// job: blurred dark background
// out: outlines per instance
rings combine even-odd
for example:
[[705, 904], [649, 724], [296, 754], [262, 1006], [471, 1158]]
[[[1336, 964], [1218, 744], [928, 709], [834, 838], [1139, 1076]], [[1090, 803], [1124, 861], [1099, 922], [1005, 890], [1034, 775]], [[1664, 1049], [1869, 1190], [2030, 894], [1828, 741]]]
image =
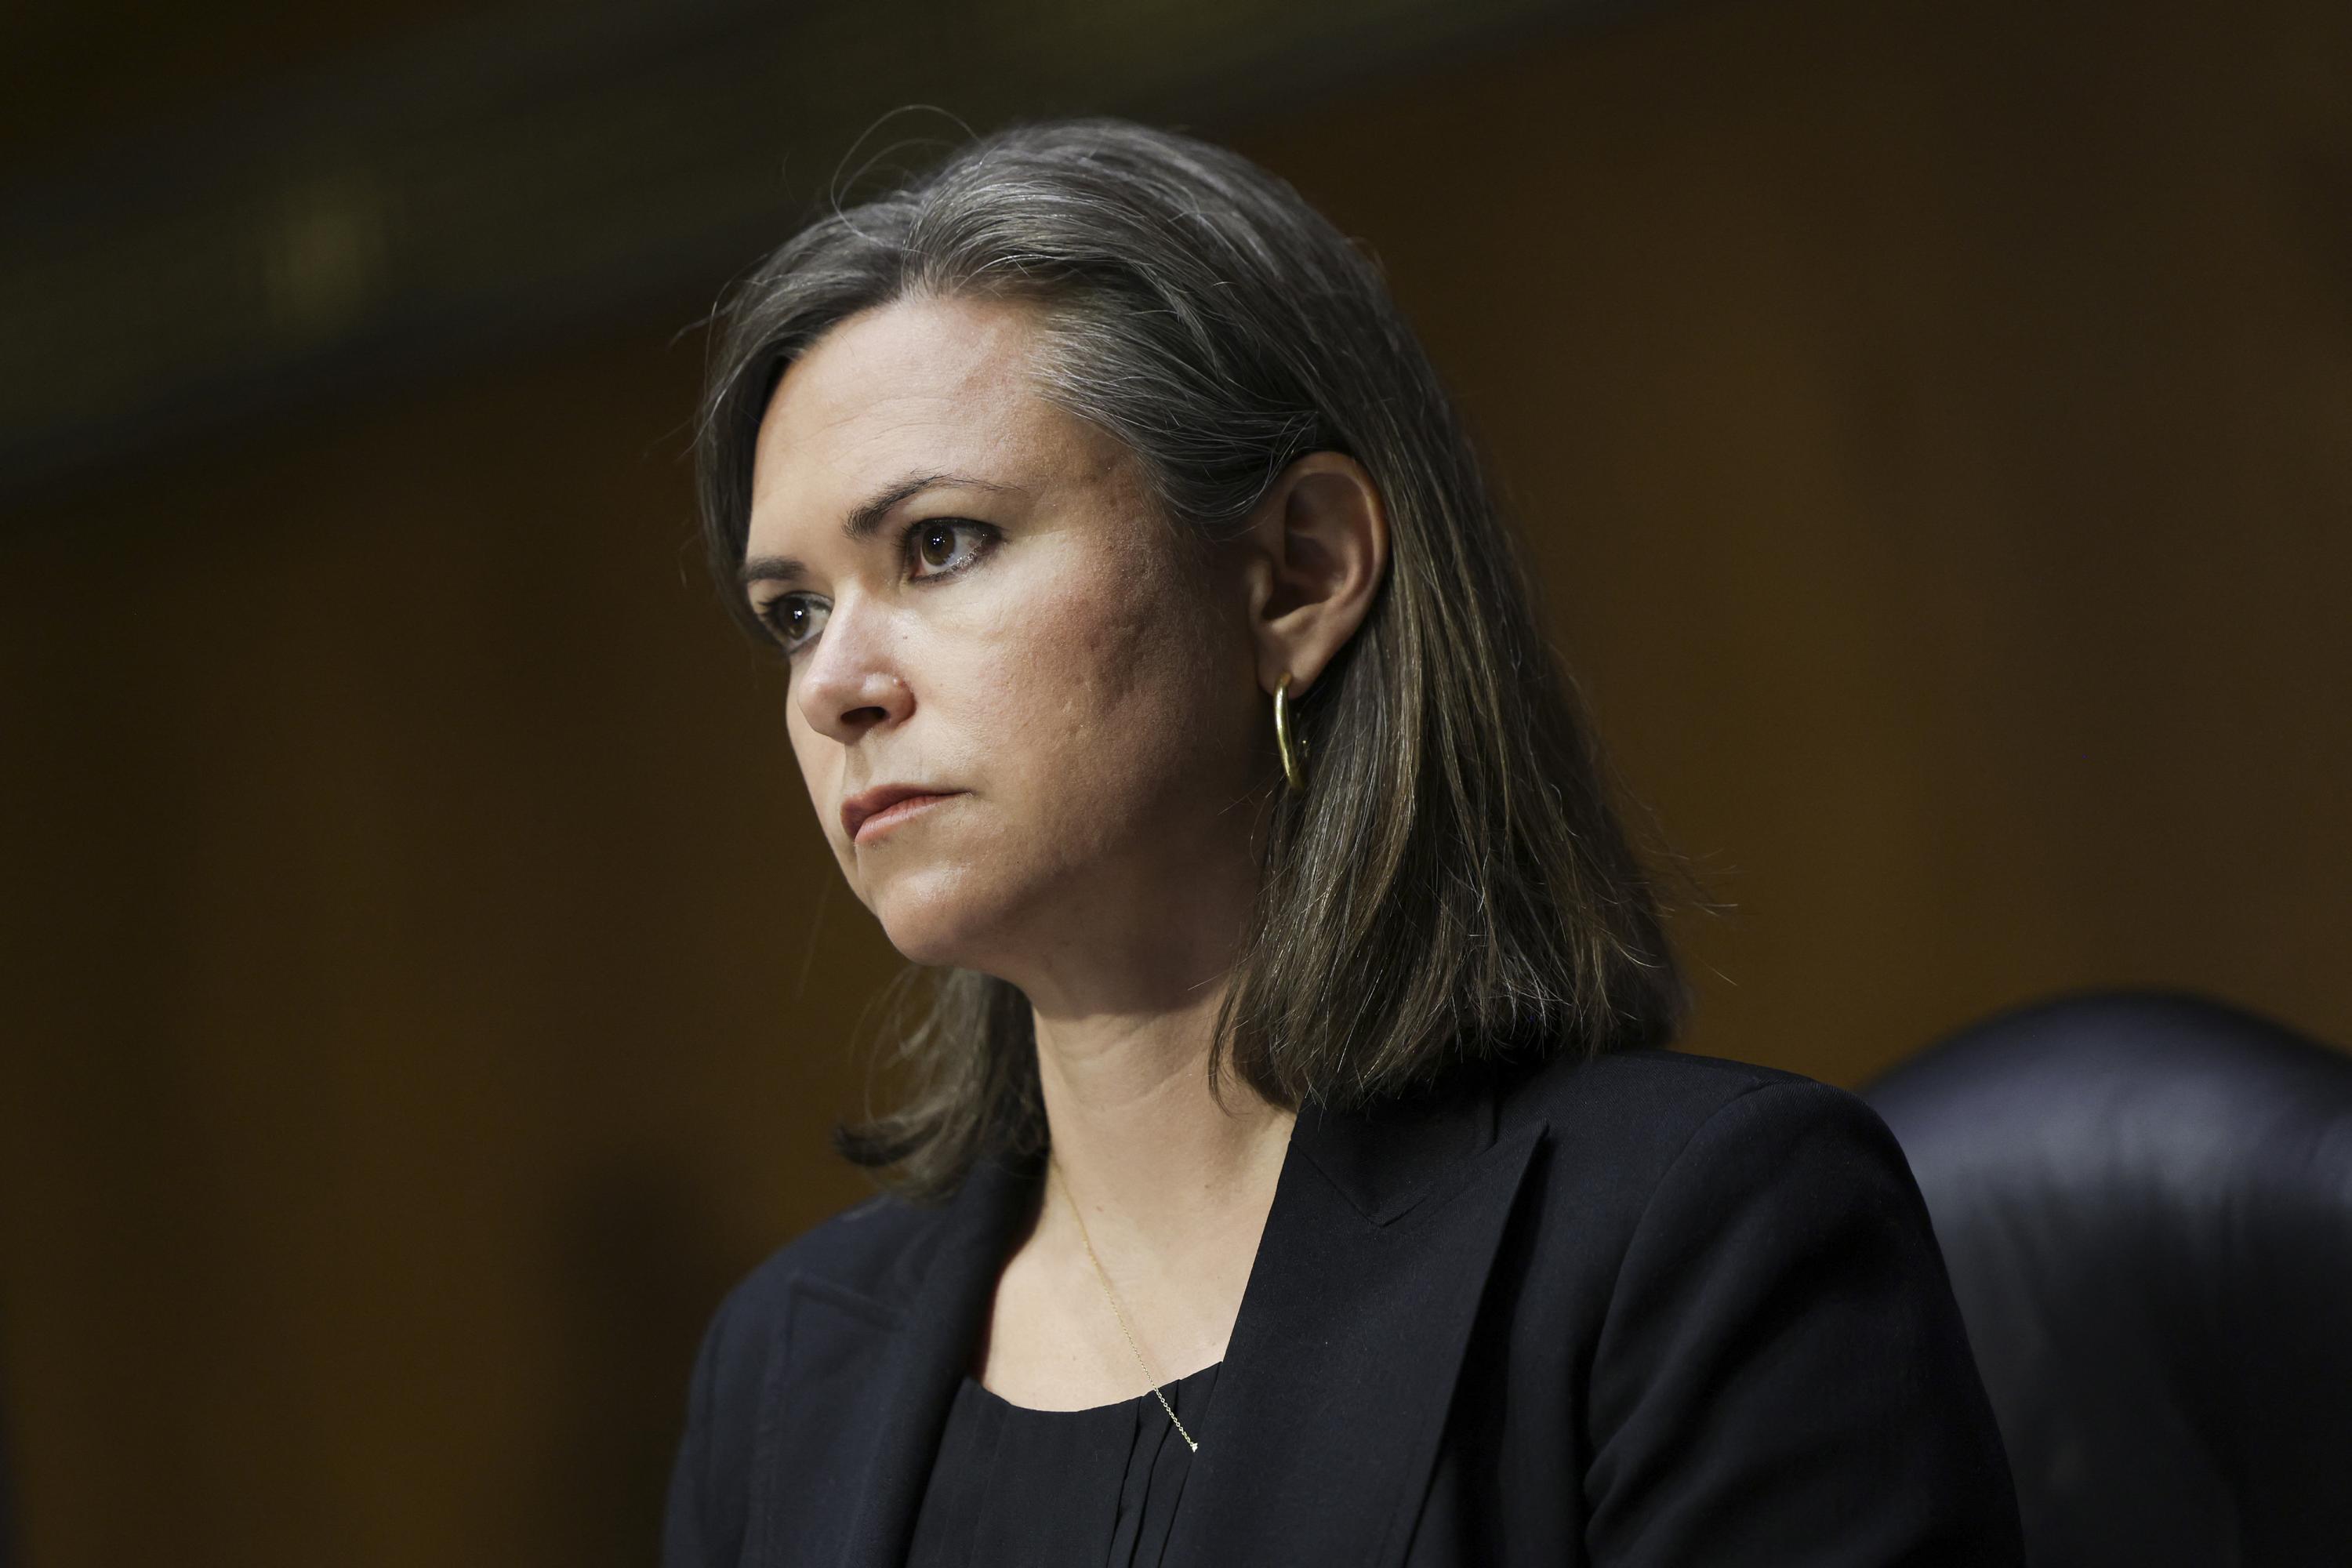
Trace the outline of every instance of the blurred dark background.
[[2352, 1040], [2343, 897], [2351, 866], [2352, 11], [2336, 0], [1794, 0], [1600, 5], [1513, 0], [1066, 5], [621, 3], [548, 8], [417, 0], [291, 7], [29, 0], [0, 16], [0, 1423], [25, 1563], [616, 1564], [648, 1561], [695, 1336], [723, 1288], [769, 1249], [867, 1190], [825, 1151], [827, 1121], [859, 1106], [866, 1006], [896, 960], [831, 866], [783, 739], [780, 672], [735, 637], [699, 574], [684, 452], [709, 300], [839, 179], [884, 174], [1015, 115], [1118, 111], [1224, 139], [1276, 170], [1378, 253], [1491, 454], [1625, 784], [1731, 910], [1679, 925], [1704, 991], [1690, 1046], [1853, 1085], [1966, 1021], [2027, 998], [2094, 985], [2163, 984], [2229, 998], [2324, 1039]]

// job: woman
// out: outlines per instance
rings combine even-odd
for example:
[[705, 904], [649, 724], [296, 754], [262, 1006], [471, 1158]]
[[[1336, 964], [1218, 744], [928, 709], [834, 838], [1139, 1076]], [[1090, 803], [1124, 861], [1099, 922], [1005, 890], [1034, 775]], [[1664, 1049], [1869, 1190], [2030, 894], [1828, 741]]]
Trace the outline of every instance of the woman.
[[1220, 148], [1114, 121], [1030, 124], [976, 142], [910, 184], [801, 232], [738, 288], [718, 344], [698, 449], [708, 536], [732, 604], [790, 664], [787, 726], [819, 819], [850, 885], [932, 987], [901, 1047], [919, 1086], [895, 1111], [838, 1139], [886, 1191], [785, 1247], [730, 1294], [702, 1345], [667, 1524], [670, 1564], [2003, 1563], [2020, 1555], [2004, 1460], [1918, 1195], [1885, 1129], [1852, 1096], [1784, 1072], [1667, 1051], [1685, 998], [1652, 890], [1607, 802], [1602, 773], [1456, 416], [1371, 265], [1282, 183]]

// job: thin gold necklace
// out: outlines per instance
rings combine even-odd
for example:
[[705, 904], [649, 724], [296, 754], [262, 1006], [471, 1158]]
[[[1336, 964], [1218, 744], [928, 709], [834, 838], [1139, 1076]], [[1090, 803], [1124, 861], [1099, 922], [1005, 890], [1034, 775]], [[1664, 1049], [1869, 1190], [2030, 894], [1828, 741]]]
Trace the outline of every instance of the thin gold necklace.
[[[1191, 1436], [1174, 1411], [1132, 1332], [1118, 1297], [1094, 1249], [1082, 1215], [1069, 1191], [1066, 1177], [1057, 1184], [1077, 1225], [1088, 1256], [1132, 1352], [1176, 1429], [1192, 1452], [1197, 1453], [1199, 1445]], [[1049, 1163], [1056, 1174], [1060, 1173], [1059, 1163], [1049, 1154]]]

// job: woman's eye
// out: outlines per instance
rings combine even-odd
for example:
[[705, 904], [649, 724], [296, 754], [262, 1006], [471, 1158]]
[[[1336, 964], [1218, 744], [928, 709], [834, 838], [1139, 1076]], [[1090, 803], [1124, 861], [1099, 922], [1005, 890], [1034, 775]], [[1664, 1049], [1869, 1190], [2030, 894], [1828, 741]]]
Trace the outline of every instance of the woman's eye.
[[977, 557], [985, 525], [963, 520], [937, 520], [917, 522], [909, 528], [908, 541], [915, 563], [929, 569], [927, 575], [939, 575], [960, 570]]
[[821, 603], [801, 595], [786, 594], [778, 596], [762, 608], [761, 615], [787, 652], [793, 651], [815, 635], [822, 626], [827, 608]]

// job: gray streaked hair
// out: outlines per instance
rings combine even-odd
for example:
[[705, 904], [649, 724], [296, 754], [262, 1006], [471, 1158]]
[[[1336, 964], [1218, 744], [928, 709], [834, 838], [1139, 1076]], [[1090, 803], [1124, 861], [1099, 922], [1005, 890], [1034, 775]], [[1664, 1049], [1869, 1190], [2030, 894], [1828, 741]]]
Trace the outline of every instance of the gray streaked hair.
[[[1270, 775], [1259, 894], [1209, 1055], [1212, 1090], [1231, 1072], [1275, 1104], [1360, 1105], [1412, 1090], [1465, 1064], [1667, 1043], [1679, 1032], [1690, 994], [1664, 931], [1660, 885], [1625, 833], [1576, 689], [1545, 637], [1537, 594], [1453, 405], [1375, 265], [1285, 182], [1229, 150], [1176, 132], [1097, 117], [1019, 124], [975, 140], [886, 193], [812, 221], [735, 286], [721, 304], [695, 448], [705, 538], [730, 608], [764, 641], [733, 582], [746, 550], [754, 444], [769, 400], [785, 368], [831, 328], [856, 313], [908, 297], [1013, 299], [1040, 308], [1040, 393], [1133, 451], [1171, 526], [1205, 542], [1242, 524], [1294, 458], [1323, 449], [1354, 457], [1378, 485], [1391, 523], [1390, 571], [1364, 623], [1297, 708], [1297, 722], [1315, 761], [1312, 788], [1291, 798]], [[895, 1109], [835, 1130], [835, 1147], [888, 1188], [917, 1201], [946, 1196], [982, 1155], [1034, 1155], [1046, 1140], [1030, 1010], [1014, 985], [971, 971], [911, 967], [893, 988], [887, 1044], [912, 1086]]]

